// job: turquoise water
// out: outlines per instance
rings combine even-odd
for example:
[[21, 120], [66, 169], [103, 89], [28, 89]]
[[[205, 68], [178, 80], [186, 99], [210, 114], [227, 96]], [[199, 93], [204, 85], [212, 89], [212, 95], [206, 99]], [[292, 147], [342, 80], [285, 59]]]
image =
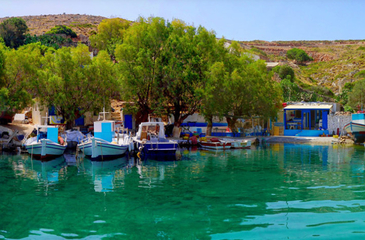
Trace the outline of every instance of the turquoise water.
[[365, 213], [364, 148], [358, 147], [295, 145], [274, 144], [250, 150], [237, 150], [221, 152], [195, 151], [181, 151], [181, 161], [161, 162], [150, 160], [143, 162], [132, 159], [123, 158], [103, 163], [95, 163], [85, 159], [80, 161], [68, 155], [44, 164], [32, 159], [27, 155], [0, 155], [0, 239], [313, 239], [365, 239]]

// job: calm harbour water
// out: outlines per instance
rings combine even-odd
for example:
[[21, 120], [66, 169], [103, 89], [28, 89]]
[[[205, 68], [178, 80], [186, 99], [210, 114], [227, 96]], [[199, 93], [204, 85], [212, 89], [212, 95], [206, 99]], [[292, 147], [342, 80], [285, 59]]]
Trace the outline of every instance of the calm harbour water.
[[181, 151], [182, 157], [181, 161], [162, 162], [150, 160], [142, 162], [132, 159], [122, 158], [104, 163], [87, 160], [76, 161], [72, 155], [67, 155], [46, 163], [33, 160], [27, 155], [0, 155], [0, 239], [312, 239], [365, 239], [365, 185], [364, 180], [365, 148], [359, 147], [277, 144], [272, 144], [250, 150], [235, 150], [222, 152], [206, 151]]

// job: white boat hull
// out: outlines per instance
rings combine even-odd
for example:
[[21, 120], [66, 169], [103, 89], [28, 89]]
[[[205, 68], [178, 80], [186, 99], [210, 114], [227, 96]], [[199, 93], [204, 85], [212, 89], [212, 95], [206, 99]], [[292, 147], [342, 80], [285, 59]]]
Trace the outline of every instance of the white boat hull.
[[44, 159], [48, 159], [53, 158], [59, 156], [63, 154], [66, 148], [66, 145], [61, 145], [47, 139], [42, 139], [37, 142], [33, 142], [26, 145], [25, 146], [29, 154], [30, 154], [36, 158]]
[[101, 139], [96, 138], [92, 138], [88, 141], [82, 143], [78, 145], [79, 149], [85, 154], [85, 156], [89, 157], [93, 160], [101, 160], [119, 157], [125, 154], [129, 148], [129, 144], [122, 144], [110, 143]]
[[201, 142], [200, 143], [201, 147], [205, 149], [209, 149], [220, 150], [230, 149], [231, 147], [231, 143], [223, 142], [209, 142], [203, 141]]
[[344, 126], [345, 131], [350, 134], [353, 139], [356, 143], [364, 143], [365, 141], [365, 125], [363, 124], [351, 122], [350, 123]]

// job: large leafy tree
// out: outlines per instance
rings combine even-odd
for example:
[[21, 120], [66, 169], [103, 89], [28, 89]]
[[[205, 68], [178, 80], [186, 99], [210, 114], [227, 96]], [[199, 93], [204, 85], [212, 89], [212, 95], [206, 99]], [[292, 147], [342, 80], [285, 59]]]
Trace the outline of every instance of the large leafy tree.
[[28, 30], [26, 23], [22, 18], [18, 18], [14, 17], [15, 18], [11, 18], [7, 19], [0, 24], [0, 37], [2, 37], [6, 45], [7, 46], [11, 48], [17, 48], [22, 45], [24, 44], [25, 35]]
[[18, 50], [12, 49], [8, 49], [3, 45], [0, 44], [0, 110], [5, 111], [12, 111], [22, 109], [32, 103], [32, 98], [35, 93], [30, 86], [37, 80], [37, 72], [41, 66], [42, 53], [40, 44], [31, 44], [20, 47]]
[[234, 42], [228, 49], [221, 61], [218, 61], [211, 66], [210, 71], [210, 78], [205, 100], [205, 104], [211, 109], [216, 109], [216, 111], [210, 111], [209, 114], [222, 117], [226, 117], [229, 126], [234, 132], [236, 123], [239, 118], [250, 118], [254, 116], [260, 116], [266, 119], [276, 116], [281, 100], [281, 90], [279, 84], [272, 80], [272, 75], [266, 69], [265, 63], [261, 60], [255, 61], [245, 54], [238, 44]]
[[120, 83], [122, 86], [122, 95], [123, 99], [135, 103], [127, 106], [131, 112], [136, 113], [136, 120], [137, 124], [148, 120], [148, 115], [162, 107], [157, 105], [156, 102], [158, 95], [162, 94], [161, 90], [157, 88], [157, 80], [161, 66], [161, 55], [164, 50], [164, 46], [169, 34], [169, 30], [164, 19], [160, 18], [139, 18], [125, 34], [123, 44], [118, 45], [115, 51], [116, 59], [118, 62], [118, 67], [120, 79]]
[[125, 35], [126, 30], [130, 27], [131, 23], [130, 21], [120, 18], [113, 18], [109, 19], [104, 19], [98, 26], [98, 33], [90, 37], [91, 46], [92, 46], [100, 50], [105, 50], [109, 53], [111, 57], [115, 57], [115, 49], [117, 45], [123, 43], [124, 33]]
[[80, 45], [75, 48], [63, 48], [59, 49], [54, 53], [47, 52], [42, 62], [42, 68], [39, 72], [39, 82], [34, 86], [37, 90], [37, 94], [41, 102], [48, 107], [54, 106], [58, 114], [64, 118], [69, 128], [73, 125], [73, 121], [86, 111], [96, 112], [101, 110], [103, 106], [107, 106], [111, 95], [114, 91], [118, 91], [114, 70], [114, 65], [109, 56], [106, 52], [101, 51], [97, 57], [91, 59], [87, 46]]
[[173, 20], [169, 26], [169, 36], [165, 42], [161, 59], [162, 63], [159, 70], [159, 77], [156, 81], [161, 92], [158, 99], [158, 105], [163, 107], [161, 113], [170, 114], [174, 115], [174, 136], [178, 136], [178, 128], [185, 119], [199, 110], [202, 103], [202, 96], [199, 89], [203, 89], [207, 81], [207, 72], [211, 63], [214, 61], [214, 49], [217, 41], [214, 33], [208, 31], [201, 26], [197, 29], [192, 26], [187, 25], [183, 22], [179, 20]]

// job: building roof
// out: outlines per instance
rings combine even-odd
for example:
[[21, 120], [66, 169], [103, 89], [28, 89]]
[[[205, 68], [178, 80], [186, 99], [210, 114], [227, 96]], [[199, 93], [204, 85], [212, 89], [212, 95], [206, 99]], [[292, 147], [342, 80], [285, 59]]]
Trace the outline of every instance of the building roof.
[[300, 105], [294, 104], [296, 105], [289, 105], [284, 108], [284, 110], [298, 110], [302, 109], [313, 110], [327, 110], [331, 109], [333, 105], [331, 104], [319, 104], [314, 105], [306, 104]]

